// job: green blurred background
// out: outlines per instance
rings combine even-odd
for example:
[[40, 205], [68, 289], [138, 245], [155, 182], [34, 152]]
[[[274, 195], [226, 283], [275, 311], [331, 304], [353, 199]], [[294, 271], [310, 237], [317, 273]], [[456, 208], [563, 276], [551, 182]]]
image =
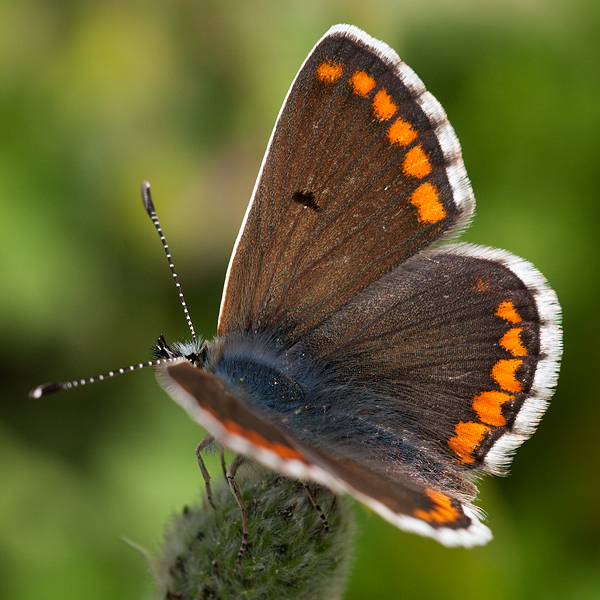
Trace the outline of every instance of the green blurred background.
[[26, 599], [141, 599], [153, 588], [143, 559], [119, 540], [124, 535], [156, 551], [167, 516], [198, 496], [201, 481], [192, 450], [203, 434], [157, 385], [150, 370], [38, 401], [27, 400], [27, 390], [44, 381], [88, 376], [147, 359], [149, 347], [162, 332], [169, 341], [189, 336], [161, 246], [138, 196], [141, 180], [149, 179], [197, 330], [206, 338], [214, 335], [225, 268], [279, 107], [298, 67], [319, 37], [335, 22], [352, 22], [396, 49], [444, 106], [458, 134], [477, 199], [478, 215], [464, 239], [507, 249], [532, 261], [555, 287], [564, 310], [565, 352], [558, 392], [535, 437], [519, 451], [509, 479], [487, 479], [481, 486], [480, 504], [488, 513], [495, 540], [482, 549], [451, 549], [399, 531], [359, 506], [361, 529], [356, 566], [345, 598], [546, 599], [600, 599], [599, 315], [598, 304], [600, 133], [600, 4], [595, 0], [478, 0], [350, 1], [320, 0], [75, 2], [0, 0], [0, 370], [0, 597]]

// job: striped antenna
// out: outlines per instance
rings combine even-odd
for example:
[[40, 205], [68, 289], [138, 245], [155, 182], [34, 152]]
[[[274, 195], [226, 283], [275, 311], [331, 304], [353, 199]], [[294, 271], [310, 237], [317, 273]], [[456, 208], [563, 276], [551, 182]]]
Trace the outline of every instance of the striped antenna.
[[150, 187], [150, 182], [144, 181], [141, 188], [143, 202], [146, 211], [150, 217], [159, 235], [168, 260], [169, 264], [177, 289], [182, 307], [194, 342], [197, 342], [195, 331], [191, 319], [178, 278], [166, 240], [161, 227], [151, 198]]
[[152, 366], [158, 366], [176, 360], [176, 358], [168, 358], [164, 359], [158, 359], [130, 366], [127, 368], [123, 368], [93, 377], [85, 379], [75, 380], [67, 382], [55, 382], [42, 384], [33, 389], [29, 394], [30, 399], [38, 399], [45, 396], [65, 390], [86, 385], [114, 377], [121, 374]]

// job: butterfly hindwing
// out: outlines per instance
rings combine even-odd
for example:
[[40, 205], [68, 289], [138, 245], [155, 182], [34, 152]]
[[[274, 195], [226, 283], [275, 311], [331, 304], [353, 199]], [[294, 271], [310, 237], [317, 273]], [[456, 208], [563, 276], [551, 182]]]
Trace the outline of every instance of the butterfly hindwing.
[[301, 345], [314, 362], [324, 365], [342, 381], [351, 380], [355, 386], [369, 389], [388, 409], [380, 411], [381, 422], [401, 440], [407, 437], [406, 424], [410, 422], [410, 436], [430, 447], [436, 444], [437, 453], [450, 459], [449, 469], [480, 469], [499, 473], [509, 464], [513, 450], [532, 434], [555, 387], [561, 351], [560, 336], [560, 309], [555, 295], [542, 276], [532, 265], [504, 251], [458, 243], [412, 257], [352, 299], [346, 306], [302, 340]]
[[457, 140], [441, 106], [391, 48], [351, 26], [335, 26], [319, 41], [298, 73], [279, 115], [230, 264], [219, 319], [218, 334], [271, 332], [285, 347], [324, 321], [355, 294], [387, 271], [434, 241], [460, 230], [469, 220], [474, 203]]

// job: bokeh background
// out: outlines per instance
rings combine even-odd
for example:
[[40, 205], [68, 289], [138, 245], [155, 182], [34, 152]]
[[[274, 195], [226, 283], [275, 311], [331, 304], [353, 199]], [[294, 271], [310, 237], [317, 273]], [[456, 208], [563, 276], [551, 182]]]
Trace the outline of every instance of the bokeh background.
[[44, 381], [88, 376], [147, 359], [149, 347], [162, 332], [169, 341], [189, 336], [161, 246], [138, 196], [141, 180], [149, 179], [197, 330], [206, 338], [214, 335], [225, 269], [277, 112], [298, 67], [319, 37], [335, 22], [351, 22], [394, 47], [444, 106], [458, 134], [477, 199], [478, 215], [463, 239], [507, 249], [532, 261], [555, 287], [564, 310], [565, 352], [557, 394], [535, 437], [519, 450], [509, 478], [484, 480], [479, 503], [487, 512], [496, 539], [483, 549], [450, 549], [399, 531], [357, 505], [361, 529], [356, 564], [345, 598], [546, 599], [600, 599], [600, 324], [598, 309], [600, 238], [600, 4], [595, 0], [406, 0], [119, 1], [0, 0], [0, 597], [10, 599], [127, 599], [147, 597], [153, 586], [144, 560], [120, 540], [123, 535], [156, 552], [167, 517], [198, 496], [201, 485], [193, 451], [203, 432], [158, 387], [150, 370], [34, 402], [27, 398], [28, 389]]

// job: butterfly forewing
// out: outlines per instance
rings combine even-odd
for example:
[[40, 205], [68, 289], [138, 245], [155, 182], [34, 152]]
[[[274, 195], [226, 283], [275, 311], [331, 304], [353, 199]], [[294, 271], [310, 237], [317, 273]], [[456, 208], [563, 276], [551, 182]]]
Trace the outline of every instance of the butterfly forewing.
[[399, 473], [389, 476], [380, 468], [374, 470], [360, 461], [318, 448], [301, 440], [287, 428], [281, 428], [267, 415], [255, 410], [248, 410], [242, 394], [230, 394], [221, 379], [205, 371], [197, 369], [185, 361], [160, 367], [160, 372], [167, 382], [172, 396], [186, 409], [192, 418], [205, 427], [219, 442], [236, 451], [256, 460], [265, 466], [292, 477], [319, 482], [335, 490], [348, 492], [400, 528], [433, 538], [449, 546], [471, 546], [486, 543], [492, 537], [489, 529], [481, 524], [472, 507], [447, 492], [428, 486], [408, 473]]
[[219, 335], [247, 332], [252, 333], [268, 332], [287, 347], [325, 320], [354, 295], [390, 269], [440, 237], [465, 225], [474, 205], [457, 142], [439, 104], [426, 92], [422, 83], [389, 47], [350, 26], [337, 26], [322, 39], [308, 57], [291, 88], [278, 119], [228, 273], [219, 322]]

